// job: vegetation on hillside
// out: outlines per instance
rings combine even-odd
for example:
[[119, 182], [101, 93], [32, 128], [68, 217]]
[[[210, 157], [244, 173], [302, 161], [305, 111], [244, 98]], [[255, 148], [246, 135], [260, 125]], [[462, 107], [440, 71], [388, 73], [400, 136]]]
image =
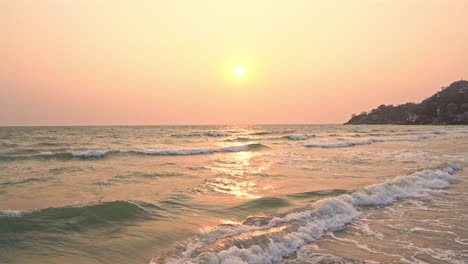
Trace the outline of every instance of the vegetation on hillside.
[[377, 108], [372, 110], [368, 113], [364, 112], [358, 115], [354, 115], [346, 124], [397, 124], [406, 125], [413, 124], [417, 125], [428, 124], [468, 124], [468, 81], [461, 80], [453, 83], [447, 87], [443, 87], [440, 91], [418, 104], [414, 103], [408, 103], [396, 106], [390, 105], [381, 105]]

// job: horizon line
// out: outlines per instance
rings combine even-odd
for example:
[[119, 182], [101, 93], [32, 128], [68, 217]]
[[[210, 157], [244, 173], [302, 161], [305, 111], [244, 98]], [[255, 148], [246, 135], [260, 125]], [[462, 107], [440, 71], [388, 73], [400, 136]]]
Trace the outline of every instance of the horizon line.
[[0, 128], [5, 127], [107, 127], [128, 126], [128, 127], [133, 126], [137, 127], [139, 126], [143, 127], [144, 126], [202, 126], [262, 126], [271, 125], [275, 126], [288, 125], [343, 125], [343, 123], [254, 123], [236, 124], [231, 124], [164, 124], [140, 125], [136, 124], [132, 125], [128, 124], [127, 125], [123, 124], [119, 124], [93, 125], [0, 125]]

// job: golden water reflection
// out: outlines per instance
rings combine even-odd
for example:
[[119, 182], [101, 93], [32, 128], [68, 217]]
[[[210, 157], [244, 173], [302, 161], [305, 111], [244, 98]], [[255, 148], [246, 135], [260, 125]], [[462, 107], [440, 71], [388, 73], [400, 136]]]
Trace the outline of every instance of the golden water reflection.
[[222, 176], [209, 180], [209, 188], [214, 191], [227, 194], [232, 195], [240, 199], [254, 199], [262, 197], [258, 193], [259, 189], [271, 188], [268, 186], [264, 187], [258, 186], [258, 180], [254, 175], [262, 173], [270, 167], [270, 162], [265, 162], [263, 158], [256, 162], [256, 158], [262, 154], [245, 151], [247, 152], [238, 152], [223, 156], [222, 159], [215, 161], [213, 166], [207, 168], [220, 173]]
[[278, 233], [282, 231], [291, 226], [290, 224], [274, 227], [264, 230], [260, 230], [242, 233], [238, 235], [224, 238], [217, 240], [207, 247], [200, 251], [217, 251], [221, 250], [226, 249], [234, 245], [244, 246], [248, 246], [249, 241], [261, 239], [268, 240], [268, 235]]

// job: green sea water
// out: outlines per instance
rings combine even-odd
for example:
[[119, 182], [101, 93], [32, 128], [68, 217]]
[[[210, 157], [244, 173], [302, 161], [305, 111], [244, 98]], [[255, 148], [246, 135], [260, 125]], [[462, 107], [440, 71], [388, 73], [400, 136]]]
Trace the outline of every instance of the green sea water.
[[299, 125], [276, 125], [272, 126], [189, 126], [99, 127], [0, 127], [0, 263], [299, 263], [468, 263], [468, 183], [466, 170], [468, 153], [468, 126], [387, 126]]

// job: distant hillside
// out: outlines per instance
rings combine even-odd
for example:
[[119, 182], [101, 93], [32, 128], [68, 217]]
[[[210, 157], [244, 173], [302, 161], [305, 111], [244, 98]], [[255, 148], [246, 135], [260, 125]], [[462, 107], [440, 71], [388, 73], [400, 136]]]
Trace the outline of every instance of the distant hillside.
[[364, 112], [358, 115], [353, 115], [351, 119], [346, 124], [388, 124], [411, 125], [436, 124], [445, 125], [468, 124], [468, 81], [461, 80], [453, 83], [448, 87], [443, 87], [442, 90], [418, 104], [414, 103], [408, 103], [396, 106], [390, 105], [381, 105], [368, 113]]

